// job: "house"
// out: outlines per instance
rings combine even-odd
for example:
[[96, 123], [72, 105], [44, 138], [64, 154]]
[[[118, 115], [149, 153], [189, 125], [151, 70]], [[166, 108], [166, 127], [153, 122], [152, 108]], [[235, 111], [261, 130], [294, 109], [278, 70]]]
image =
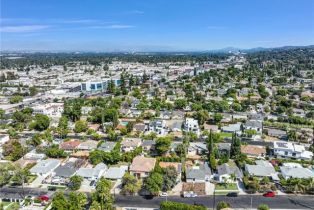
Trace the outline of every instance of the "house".
[[238, 123], [234, 124], [230, 124], [226, 126], [224, 126], [220, 129], [224, 132], [231, 133], [237, 132], [235, 133], [239, 133], [241, 130], [241, 123]]
[[231, 144], [229, 143], [219, 143], [217, 144], [218, 152], [219, 156], [223, 156], [226, 155], [230, 156]]
[[114, 148], [116, 144], [116, 142], [112, 142], [106, 141], [107, 142], [103, 142], [98, 148], [98, 150], [101, 150], [105, 152], [111, 152]]
[[204, 125], [204, 130], [210, 131], [216, 133], [220, 132], [219, 127], [216, 125], [210, 125], [206, 123], [204, 123], [203, 127]]
[[162, 119], [167, 120], [171, 118], [171, 112], [167, 110], [163, 111], [160, 111], [160, 113], [159, 118]]
[[42, 105], [38, 105], [34, 107], [33, 108], [33, 115], [39, 114], [43, 114], [48, 116], [51, 117], [61, 117], [61, 116], [63, 112], [63, 103], [50, 103]]
[[0, 146], [4, 144], [10, 140], [9, 135], [2, 135], [1, 133], [0, 138]]
[[180, 181], [181, 179], [182, 164], [181, 163], [171, 162], [159, 162], [159, 166], [162, 168], [172, 167], [176, 169], [177, 175], [177, 181]]
[[220, 182], [225, 182], [225, 180], [229, 180], [233, 175], [236, 179], [241, 179], [243, 178], [243, 174], [240, 170], [236, 165], [236, 164], [233, 165], [226, 163], [223, 164], [218, 166], [217, 169], [217, 175], [215, 177], [216, 180]]
[[206, 143], [202, 142], [192, 142], [189, 144], [188, 151], [188, 156], [203, 155], [207, 153], [208, 152], [207, 145]]
[[122, 166], [118, 167], [110, 167], [103, 175], [104, 178], [112, 180], [122, 180], [123, 177], [125, 173], [128, 169], [128, 166]]
[[282, 130], [269, 128], [268, 130], [267, 128], [267, 135], [273, 137], [280, 139], [285, 140], [288, 138], [287, 133], [286, 131]]
[[266, 153], [266, 148], [262, 146], [248, 145], [241, 145], [241, 153], [247, 155], [249, 157], [253, 157], [260, 158], [265, 157]]
[[54, 176], [62, 177], [67, 178], [68, 178], [75, 174], [75, 173], [79, 167], [75, 164], [76, 160], [70, 161], [70, 160], [68, 161], [63, 165], [58, 166], [54, 171]]
[[176, 110], [172, 112], [172, 116], [171, 119], [183, 119], [185, 115], [185, 112], [178, 110]]
[[144, 123], [136, 123], [135, 125], [134, 123], [133, 130], [133, 131], [143, 133], [141, 132], [145, 132], [145, 127], [146, 127]]
[[93, 150], [97, 148], [98, 142], [93, 140], [87, 140], [85, 141], [84, 141], [77, 146], [77, 149], [80, 150]]
[[83, 168], [83, 167], [78, 169], [76, 173], [76, 175], [83, 177], [85, 179], [90, 180], [88, 181], [98, 180], [102, 175], [108, 168], [104, 163], [99, 163], [93, 168]]
[[276, 173], [276, 172], [272, 164], [267, 161], [259, 160], [257, 160], [255, 161], [256, 165], [253, 165], [245, 164], [245, 170], [248, 174], [252, 176], [263, 177], [272, 177], [274, 173], [275, 175]]
[[72, 151], [76, 149], [76, 148], [82, 143], [78, 140], [71, 139], [73, 140], [66, 141], [61, 143], [59, 147], [61, 148], [59, 149], [62, 149], [66, 151]]
[[30, 169], [30, 172], [39, 176], [45, 176], [45, 177], [51, 174], [61, 163], [61, 161], [56, 159], [45, 159], [47, 160], [42, 160], [38, 162], [35, 166]]
[[144, 140], [142, 143], [142, 145], [143, 151], [148, 152], [154, 149], [155, 144], [156, 144], [155, 140]]
[[148, 177], [150, 173], [154, 168], [156, 163], [156, 159], [154, 158], [148, 158], [140, 156], [138, 156], [133, 159], [132, 164], [131, 164], [129, 169], [130, 173], [138, 178], [143, 178]]
[[41, 160], [45, 158], [46, 156], [45, 154], [39, 153], [36, 152], [36, 149], [33, 150], [24, 155], [23, 159], [30, 160]]
[[260, 120], [251, 120], [253, 119], [249, 120], [246, 122], [244, 126], [245, 130], [255, 130], [257, 134], [261, 135], [262, 134], [263, 126], [262, 121]]
[[168, 121], [167, 122], [167, 127], [168, 127], [170, 131], [175, 132], [181, 131], [182, 129], [183, 120], [170, 120]]
[[207, 162], [203, 163], [200, 163], [202, 164], [192, 166], [186, 169], [186, 182], [194, 182], [198, 183], [201, 182], [206, 182], [210, 180], [212, 175], [211, 172], [211, 170]]
[[141, 146], [142, 142], [143, 141], [139, 138], [124, 138], [121, 143], [121, 151], [124, 152], [129, 152], [134, 150], [138, 147]]
[[192, 118], [186, 118], [184, 124], [184, 131], [187, 132], [191, 132], [196, 134], [198, 138], [200, 135], [200, 130], [199, 126], [198, 121]]
[[164, 120], [152, 120], [154, 121], [150, 121], [146, 129], [146, 131], [150, 132], [154, 132], [158, 135], [166, 135], [168, 133], [166, 127], [166, 121]]
[[274, 155], [278, 157], [287, 158], [299, 159], [306, 160], [310, 160], [313, 158], [313, 154], [311, 151], [307, 151], [303, 145], [299, 145], [295, 143], [289, 142], [276, 141], [273, 143], [273, 147]]
[[286, 179], [294, 178], [305, 179], [310, 178], [314, 178], [314, 174], [310, 169], [304, 168], [299, 164], [297, 163], [283, 163], [283, 166], [280, 167], [280, 169], [282, 176]]

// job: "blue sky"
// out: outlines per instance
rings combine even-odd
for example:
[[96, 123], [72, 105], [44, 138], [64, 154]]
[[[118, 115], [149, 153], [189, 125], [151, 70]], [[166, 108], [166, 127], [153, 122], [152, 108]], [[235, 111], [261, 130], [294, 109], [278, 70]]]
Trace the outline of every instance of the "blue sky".
[[0, 0], [1, 12], [0, 22], [1, 44], [1, 50], [20, 50], [103, 51], [169, 51], [192, 50], [206, 50], [230, 47], [248, 48], [259, 47], [273, 47], [289, 45], [307, 45], [314, 44], [314, 0], [309, 0]]

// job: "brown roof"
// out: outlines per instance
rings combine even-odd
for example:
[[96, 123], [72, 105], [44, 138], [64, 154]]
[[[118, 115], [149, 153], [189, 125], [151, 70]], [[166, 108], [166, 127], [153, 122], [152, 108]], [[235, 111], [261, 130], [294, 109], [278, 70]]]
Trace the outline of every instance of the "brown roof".
[[171, 162], [160, 162], [159, 165], [161, 168], [174, 167], [178, 173], [181, 173], [181, 163]]
[[72, 157], [81, 158], [88, 158], [89, 156], [89, 151], [78, 151], [76, 152], [71, 155]]
[[73, 150], [77, 148], [77, 147], [81, 142], [78, 140], [69, 140], [71, 141], [67, 141], [60, 144], [60, 148], [66, 150]]
[[260, 147], [251, 145], [241, 145], [241, 153], [247, 154], [250, 155], [261, 155], [266, 153], [266, 149], [264, 147]]
[[151, 172], [154, 168], [156, 163], [156, 159], [154, 158], [148, 158], [140, 156], [138, 156], [134, 158], [131, 165], [130, 166], [130, 171], [137, 172]]
[[124, 138], [121, 143], [122, 146], [127, 147], [135, 147], [140, 146], [141, 142], [141, 139], [139, 138]]

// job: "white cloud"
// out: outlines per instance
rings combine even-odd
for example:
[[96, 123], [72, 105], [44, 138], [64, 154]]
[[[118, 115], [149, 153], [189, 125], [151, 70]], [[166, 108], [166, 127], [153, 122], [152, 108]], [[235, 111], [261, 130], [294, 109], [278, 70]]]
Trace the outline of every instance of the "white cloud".
[[31, 32], [40, 30], [45, 29], [51, 27], [48, 25], [20, 25], [18, 26], [3, 26], [0, 28], [0, 32], [11, 33], [18, 33]]

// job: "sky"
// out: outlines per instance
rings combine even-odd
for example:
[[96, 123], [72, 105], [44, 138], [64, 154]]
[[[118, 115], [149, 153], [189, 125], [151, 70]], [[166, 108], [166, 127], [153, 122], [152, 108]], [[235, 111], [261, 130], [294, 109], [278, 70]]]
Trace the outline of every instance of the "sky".
[[314, 44], [314, 0], [309, 0], [0, 0], [0, 50], [65, 51], [100, 51], [104, 52], [121, 51], [186, 51], [209, 50], [231, 47], [242, 48], [292, 46], [310, 45]]

